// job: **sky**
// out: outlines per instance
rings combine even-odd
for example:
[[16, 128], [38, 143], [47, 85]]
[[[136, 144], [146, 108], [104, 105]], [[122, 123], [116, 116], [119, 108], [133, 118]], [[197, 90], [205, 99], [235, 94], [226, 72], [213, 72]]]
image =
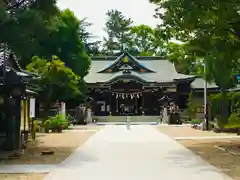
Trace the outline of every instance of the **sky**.
[[160, 24], [160, 20], [153, 17], [154, 13], [155, 5], [150, 4], [148, 0], [58, 0], [58, 5], [60, 9], [64, 9], [68, 8], [73, 11], [76, 16], [80, 19], [87, 17], [89, 22], [94, 24], [88, 30], [95, 36], [97, 36], [97, 39], [102, 40], [102, 37], [106, 35], [103, 29], [106, 21], [105, 19], [106, 17], [105, 15], [108, 10], [112, 9], [116, 9], [120, 11], [127, 17], [132, 18], [136, 25], [141, 24], [145, 24], [154, 27], [158, 24]]

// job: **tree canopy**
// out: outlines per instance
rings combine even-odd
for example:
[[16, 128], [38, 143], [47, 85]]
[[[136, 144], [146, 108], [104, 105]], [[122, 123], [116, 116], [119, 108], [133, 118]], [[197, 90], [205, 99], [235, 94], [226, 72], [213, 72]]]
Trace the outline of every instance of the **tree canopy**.
[[117, 51], [121, 51], [123, 48], [123, 44], [128, 45], [130, 42], [130, 30], [132, 26], [133, 20], [124, 16], [123, 13], [117, 10], [109, 10], [106, 14], [107, 18], [104, 31], [105, 30], [107, 34], [107, 37], [104, 38], [103, 46], [106, 53], [113, 54]]
[[39, 75], [39, 78], [35, 80], [37, 84], [41, 90], [39, 94], [40, 99], [42, 102], [46, 113], [48, 110], [51, 104], [52, 103], [57, 100], [64, 101], [75, 97], [79, 95], [80, 93], [80, 86], [79, 88], [80, 81], [80, 77], [75, 74], [70, 68], [66, 67], [64, 62], [60, 61], [58, 57], [54, 56], [52, 58], [52, 62], [47, 59], [42, 59], [36, 56], [32, 58], [32, 62], [27, 66], [28, 71], [36, 73]]
[[[204, 63], [206, 71], [202, 74], [205, 79], [210, 82], [213, 81], [221, 88], [221, 115], [220, 122], [225, 123], [228, 118], [228, 102], [226, 89], [231, 87], [233, 84], [231, 76], [238, 71], [239, 71], [240, 67], [239, 61], [240, 57], [239, 43], [240, 38], [239, 34], [240, 26], [240, 16], [239, 12], [240, 4], [237, 0], [226, 1], [218, 0], [177, 0], [179, 1], [171, 0], [150, 0], [150, 2], [155, 3], [158, 7], [155, 16], [162, 19], [163, 23], [159, 27], [159, 31], [162, 36], [168, 40], [173, 38], [185, 42], [183, 56], [190, 54], [194, 55], [195, 64], [197, 62]], [[181, 59], [187, 64], [188, 58]], [[174, 60], [178, 62], [178, 59]]]
[[81, 21], [75, 16], [73, 12], [68, 9], [60, 12], [60, 15], [52, 17], [51, 21], [49, 23], [49, 35], [45, 39], [39, 40], [42, 47], [36, 55], [40, 57], [50, 57], [54, 55], [58, 56], [63, 62], [77, 74], [81, 77], [83, 77], [87, 74], [90, 67], [91, 62], [89, 57], [85, 50], [83, 39], [81, 32], [82, 31], [81, 26]]
[[91, 61], [86, 51], [84, 43], [84, 38], [87, 39], [86, 34], [83, 34], [83, 26], [81, 26], [81, 21], [69, 9], [61, 11], [57, 8], [54, 0], [48, 1], [44, 0], [42, 1], [36, 0], [30, 4], [27, 8], [19, 9], [20, 8], [11, 9], [14, 13], [7, 12], [7, 6], [0, 7], [0, 41], [5, 42], [20, 60], [19, 62], [21, 66], [26, 67], [27, 64], [31, 62], [32, 55], [51, 59], [52, 55], [56, 55], [65, 62], [67, 66], [71, 68], [74, 72], [83, 77], [88, 73]]
[[104, 51], [103, 53], [112, 55], [118, 53], [126, 48], [131, 54], [136, 55], [146, 56], [159, 55], [164, 55], [164, 50], [163, 46], [164, 42], [162, 38], [159, 38], [159, 34], [158, 29], [155, 29], [143, 24], [137, 25], [133, 25], [134, 21], [130, 18], [126, 17], [123, 13], [117, 10], [110, 10], [106, 13], [107, 19], [106, 17], [107, 21], [105, 25], [105, 30], [108, 36], [104, 38], [103, 47]]
[[[37, 82], [42, 89], [40, 95], [42, 96], [50, 90], [45, 88], [54, 87], [54, 93], [51, 93], [51, 99], [45, 101], [60, 100], [79, 99], [82, 93], [86, 93], [87, 91], [86, 85], [83, 79], [86, 74], [87, 74], [91, 64], [90, 53], [90, 48], [85, 47], [90, 46], [87, 41], [90, 36], [86, 28], [88, 25], [85, 19], [80, 20], [75, 16], [73, 12], [68, 9], [62, 11], [57, 8], [55, 0], [31, 0], [33, 1], [22, 0], [23, 4], [12, 3], [14, 1], [0, 1], [0, 50], [1, 52], [4, 44], [14, 53], [19, 60], [20, 65], [24, 68], [27, 66], [29, 70], [38, 72], [42, 79], [42, 81]], [[44, 74], [48, 66], [56, 68], [45, 76], [42, 75]], [[75, 78], [71, 79], [72, 76], [81, 77], [81, 80], [77, 80], [77, 86], [73, 85]], [[61, 81], [62, 77], [66, 76], [67, 81]], [[71, 96], [77, 92], [82, 92], [75, 96]], [[52, 57], [58, 57], [58, 60]], [[52, 87], [48, 85], [52, 83]], [[32, 61], [30, 60], [34, 57]]]
[[18, 3], [11, 3], [14, 1], [2, 1], [0, 8], [0, 42], [7, 43], [9, 47], [13, 50], [16, 55], [21, 59], [25, 57], [29, 58], [29, 62], [32, 55], [36, 52], [39, 47], [39, 40], [48, 35], [46, 27], [46, 23], [51, 16], [57, 14], [58, 10], [56, 6], [55, 1], [51, 0], [47, 1], [46, 0], [42, 1], [38, 0], [32, 1], [23, 0]]
[[201, 60], [204, 59], [206, 66], [206, 77], [208, 81], [214, 81], [222, 88], [227, 88], [230, 84], [230, 77], [233, 72], [233, 67], [237, 65], [239, 67], [238, 61], [239, 57], [239, 40], [238, 36], [239, 28], [240, 27], [238, 21], [240, 16], [238, 11], [240, 5], [238, 1], [205, 0], [201, 1], [193, 0], [194, 1], [186, 0], [181, 0], [177, 1], [171, 0], [163, 1], [165, 0], [149, 0], [158, 6], [155, 17], [163, 19], [163, 23], [159, 27], [162, 31], [162, 35], [166, 37], [168, 40], [172, 38], [186, 42], [186, 53], [192, 53]]

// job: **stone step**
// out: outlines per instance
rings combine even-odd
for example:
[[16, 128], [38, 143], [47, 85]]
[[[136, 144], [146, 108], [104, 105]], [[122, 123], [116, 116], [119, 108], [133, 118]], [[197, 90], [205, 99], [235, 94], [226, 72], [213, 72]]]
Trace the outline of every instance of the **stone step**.
[[[125, 122], [126, 120], [126, 116], [95, 116], [94, 115], [93, 120], [96, 120], [96, 122]], [[158, 116], [129, 116], [130, 121], [135, 122], [158, 122], [160, 119], [160, 117]]]

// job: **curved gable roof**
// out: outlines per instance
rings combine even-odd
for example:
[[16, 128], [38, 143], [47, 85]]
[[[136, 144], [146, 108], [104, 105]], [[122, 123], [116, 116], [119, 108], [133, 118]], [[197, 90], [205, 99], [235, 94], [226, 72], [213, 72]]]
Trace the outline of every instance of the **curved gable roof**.
[[136, 72], [132, 72], [128, 74], [129, 73], [119, 72], [117, 73], [116, 73], [105, 83], [110, 83], [110, 84], [118, 80], [123, 79], [135, 80], [141, 82], [141, 83], [145, 83], [149, 81], [149, 80], [142, 76], [138, 73]]
[[133, 56], [128, 52], [126, 51], [124, 51], [121, 55], [117, 57], [117, 59], [103, 69], [99, 71], [98, 72], [98, 73], [102, 73], [106, 72], [111, 69], [112, 69], [122, 62], [122, 60], [124, 57], [128, 57], [129, 58], [131, 62], [141, 69], [145, 70], [147, 72], [156, 72], [142, 64]]

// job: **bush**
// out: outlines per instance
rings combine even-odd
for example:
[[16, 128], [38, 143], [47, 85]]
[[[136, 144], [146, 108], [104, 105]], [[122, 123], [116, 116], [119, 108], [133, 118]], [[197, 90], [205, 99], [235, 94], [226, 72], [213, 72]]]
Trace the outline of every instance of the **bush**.
[[193, 125], [198, 124], [201, 124], [201, 120], [197, 119], [193, 119], [189, 122]]
[[194, 117], [195, 119], [197, 112], [197, 108], [199, 107], [194, 100], [192, 93], [191, 91], [188, 98], [187, 107], [188, 107], [186, 113], [187, 111], [188, 119], [189, 120], [191, 121]]
[[56, 115], [56, 116], [49, 118], [48, 123], [49, 121], [48, 125], [49, 123], [49, 127], [53, 132], [57, 131], [61, 131], [63, 129], [67, 129], [69, 125], [68, 119], [67, 119], [63, 116], [59, 114]]
[[235, 111], [237, 112], [233, 112], [228, 119], [228, 124], [224, 126], [227, 128], [240, 128], [240, 111]]

